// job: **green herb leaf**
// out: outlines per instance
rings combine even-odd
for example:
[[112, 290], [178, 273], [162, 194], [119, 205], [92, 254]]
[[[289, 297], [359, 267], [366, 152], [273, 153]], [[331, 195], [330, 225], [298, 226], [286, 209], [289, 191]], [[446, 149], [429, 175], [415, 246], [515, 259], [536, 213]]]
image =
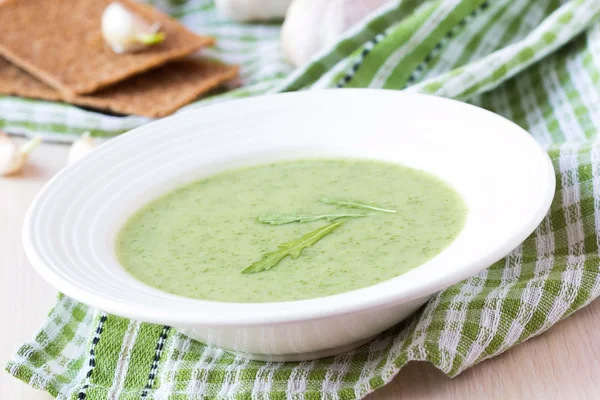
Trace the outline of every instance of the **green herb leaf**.
[[388, 213], [397, 213], [396, 210], [387, 209], [373, 205], [349, 201], [342, 200], [338, 200], [326, 198], [320, 198], [320, 202], [327, 204], [350, 208], [361, 209], [376, 211]]
[[138, 36], [138, 41], [143, 44], [148, 45], [153, 45], [158, 44], [164, 41], [166, 36], [163, 32], [156, 32], [158, 33], [147, 34]]
[[319, 220], [324, 219], [328, 221], [333, 221], [340, 218], [353, 218], [364, 217], [369, 214], [342, 214], [305, 215], [291, 214], [276, 214], [261, 216], [257, 218], [258, 221], [265, 224], [276, 225], [280, 225], [292, 223], [297, 222], [302, 223], [311, 222]]
[[274, 267], [283, 259], [288, 256], [292, 256], [292, 259], [297, 259], [300, 255], [302, 250], [313, 245], [341, 225], [346, 220], [340, 220], [342, 221], [335, 222], [310, 232], [299, 239], [279, 245], [278, 250], [264, 254], [262, 258], [242, 271], [242, 273], [247, 274], [260, 272], [268, 270]]

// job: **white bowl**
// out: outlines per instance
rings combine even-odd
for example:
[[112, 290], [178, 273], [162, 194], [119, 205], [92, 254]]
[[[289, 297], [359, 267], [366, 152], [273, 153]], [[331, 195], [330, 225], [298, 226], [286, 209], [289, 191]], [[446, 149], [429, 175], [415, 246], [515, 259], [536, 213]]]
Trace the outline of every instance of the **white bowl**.
[[[527, 132], [502, 117], [467, 104], [441, 98], [392, 91], [344, 89], [283, 94], [234, 101], [190, 111], [143, 126], [102, 145], [83, 160], [62, 170], [39, 194], [26, 216], [23, 235], [27, 256], [40, 274], [66, 295], [113, 314], [144, 321], [171, 325], [193, 338], [258, 360], [301, 360], [327, 356], [351, 349], [407, 317], [438, 291], [475, 274], [502, 258], [533, 231], [548, 211], [555, 189], [554, 171], [548, 156]], [[359, 157], [396, 162], [433, 173], [448, 182], [463, 195], [469, 209], [466, 225], [455, 241], [439, 255], [414, 270], [380, 284], [337, 295], [300, 301], [252, 304], [215, 302], [184, 298], [149, 287], [133, 278], [121, 267], [114, 254], [114, 237], [126, 219], [141, 206], [171, 188], [228, 168], [283, 159], [292, 159], [327, 156]]]

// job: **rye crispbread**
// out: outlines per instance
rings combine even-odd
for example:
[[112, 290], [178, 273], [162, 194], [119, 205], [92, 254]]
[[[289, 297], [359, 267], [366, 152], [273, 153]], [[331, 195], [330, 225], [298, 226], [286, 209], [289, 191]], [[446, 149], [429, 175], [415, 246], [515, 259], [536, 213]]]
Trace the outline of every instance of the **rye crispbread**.
[[181, 24], [150, 6], [135, 3], [129, 0], [118, 0], [127, 8], [151, 23], [159, 22], [166, 37], [164, 42], [147, 48], [137, 53], [115, 54], [104, 41], [101, 32], [101, 18], [104, 10], [113, 0], [9, 0], [0, 4], [0, 53], [11, 62], [27, 71], [42, 81], [69, 96], [90, 93], [129, 77], [190, 54], [203, 47], [215, 43], [212, 38], [197, 35], [189, 31]]
[[105, 110], [120, 114], [132, 114], [153, 117], [160, 117], [170, 114], [214, 88], [231, 79], [237, 75], [239, 67], [220, 64], [210, 61], [195, 59], [178, 60], [136, 76], [99, 91], [93, 94], [68, 97], [39, 81], [29, 74], [0, 58], [0, 94], [11, 95], [54, 101], [64, 101], [72, 104]]
[[61, 96], [59, 92], [47, 85], [36, 79], [26, 72], [16, 67], [0, 56], [0, 94], [5, 95], [13, 95], [22, 97], [35, 98], [44, 100], [57, 101], [61, 100]]

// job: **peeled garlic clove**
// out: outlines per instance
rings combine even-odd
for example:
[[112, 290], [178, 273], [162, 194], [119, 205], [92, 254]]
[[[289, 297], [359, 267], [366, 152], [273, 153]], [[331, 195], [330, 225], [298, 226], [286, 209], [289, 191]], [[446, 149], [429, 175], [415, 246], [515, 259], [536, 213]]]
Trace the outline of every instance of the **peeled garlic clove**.
[[113, 2], [106, 7], [103, 14], [101, 24], [101, 28], [104, 39], [110, 46], [115, 53], [122, 53], [139, 51], [149, 46], [162, 42], [165, 38], [165, 34], [159, 31], [160, 25], [157, 23], [151, 24], [129, 10], [118, 2]]
[[243, 22], [246, 21], [265, 21], [283, 18], [292, 0], [215, 0], [215, 4], [220, 13], [235, 21]]
[[27, 161], [28, 156], [35, 147], [40, 144], [42, 140], [41, 137], [36, 137], [31, 140], [19, 148], [5, 133], [0, 132], [0, 176], [4, 176], [14, 174], [22, 170]]
[[84, 157], [94, 149], [97, 145], [95, 140], [90, 136], [89, 132], [85, 132], [81, 138], [73, 143], [69, 151], [68, 158], [68, 164], [76, 162]]
[[287, 60], [296, 66], [304, 65], [315, 55], [338, 40], [340, 36], [355, 24], [389, 0], [329, 0], [325, 1], [305, 0], [294, 0], [290, 6], [287, 12], [281, 35], [283, 53]]

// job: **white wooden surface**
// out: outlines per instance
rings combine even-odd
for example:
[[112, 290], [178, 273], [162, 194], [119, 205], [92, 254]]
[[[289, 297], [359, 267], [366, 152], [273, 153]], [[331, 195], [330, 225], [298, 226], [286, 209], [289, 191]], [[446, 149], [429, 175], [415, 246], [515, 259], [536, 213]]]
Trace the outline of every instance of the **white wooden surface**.
[[[496, 399], [600, 399], [600, 301], [596, 301], [542, 335], [510, 350], [494, 359], [483, 362], [454, 379], [450, 379], [427, 363], [411, 363], [388, 385], [370, 396], [370, 400], [385, 399], [469, 400]], [[15, 348], [22, 342], [31, 338], [42, 322], [55, 297], [56, 291], [35, 273], [24, 256], [21, 241], [21, 227], [26, 210], [37, 192], [50, 177], [65, 165], [68, 146], [47, 144], [39, 147], [31, 157], [31, 163], [20, 176], [0, 179], [0, 361], [2, 365], [10, 358]], [[34, 390], [2, 371], [0, 375], [0, 400], [38, 400], [51, 398], [47, 394]]]

